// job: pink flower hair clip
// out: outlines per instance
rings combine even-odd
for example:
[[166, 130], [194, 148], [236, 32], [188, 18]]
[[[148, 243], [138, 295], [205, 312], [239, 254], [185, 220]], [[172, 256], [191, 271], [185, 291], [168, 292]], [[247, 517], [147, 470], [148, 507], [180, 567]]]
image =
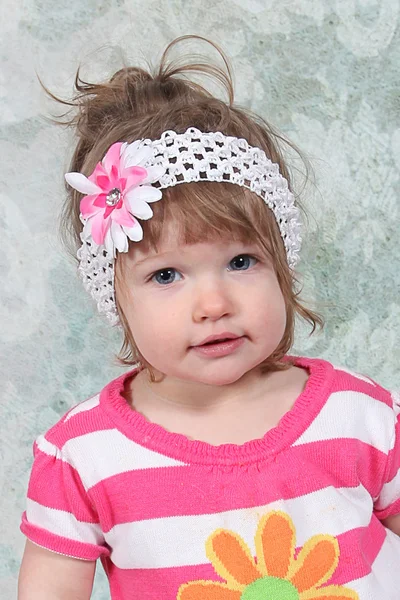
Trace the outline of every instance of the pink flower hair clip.
[[159, 180], [165, 172], [165, 168], [158, 166], [143, 167], [153, 155], [150, 147], [141, 145], [141, 140], [130, 144], [118, 142], [112, 145], [89, 177], [77, 172], [65, 173], [65, 178], [70, 186], [85, 195], [80, 202], [80, 216], [83, 223], [82, 239], [86, 241], [91, 240], [98, 246], [104, 246], [110, 256], [115, 258], [116, 250], [127, 253], [129, 246], [128, 239], [137, 242], [143, 239], [143, 230], [137, 219], [148, 220], [154, 215], [149, 203], [161, 200], [162, 192], [150, 184]]

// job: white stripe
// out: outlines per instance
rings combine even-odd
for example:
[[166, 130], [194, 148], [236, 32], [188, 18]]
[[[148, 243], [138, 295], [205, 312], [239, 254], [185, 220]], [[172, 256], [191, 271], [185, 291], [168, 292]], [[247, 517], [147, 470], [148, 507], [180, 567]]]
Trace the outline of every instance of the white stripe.
[[351, 438], [360, 440], [372, 446], [385, 453], [389, 452], [393, 446], [394, 416], [392, 408], [381, 402], [361, 392], [347, 391], [342, 391], [331, 394], [323, 408], [307, 430], [294, 442], [293, 446], [329, 439]]
[[48, 455], [64, 461], [79, 471], [83, 485], [87, 490], [104, 479], [128, 471], [161, 467], [186, 466], [186, 463], [178, 461], [148, 449], [134, 442], [115, 429], [98, 431], [73, 438], [67, 441], [61, 452], [55, 445], [51, 443], [43, 436], [39, 436], [36, 441], [40, 450]]
[[330, 487], [292, 500], [278, 501], [260, 507], [233, 510], [215, 514], [167, 517], [121, 524], [117, 525], [103, 536], [112, 549], [111, 559], [117, 567], [125, 569], [142, 568], [165, 568], [178, 566], [204, 564], [209, 562], [205, 552], [205, 542], [212, 532], [219, 528], [230, 529], [241, 536], [255, 555], [254, 538], [260, 518], [270, 510], [282, 510], [288, 513], [293, 520], [297, 535], [296, 544], [302, 546], [309, 537], [322, 533], [336, 536], [354, 528], [368, 526], [372, 512], [372, 499], [362, 485], [356, 488], [337, 489]]
[[383, 485], [380, 495], [376, 504], [376, 510], [383, 510], [390, 506], [393, 502], [399, 499], [400, 495], [400, 468], [397, 473], [393, 479], [389, 482]]
[[341, 366], [337, 366], [335, 365], [334, 367], [336, 371], [337, 370], [343, 371], [347, 373], [358, 379], [376, 387], [376, 386], [375, 382], [366, 376], [363, 375]]
[[99, 405], [100, 399], [100, 393], [80, 403], [67, 414], [64, 420], [65, 423], [72, 417], [80, 413], [91, 410]]
[[393, 391], [392, 394], [393, 404], [393, 408], [396, 415], [397, 417], [400, 413], [400, 391]]
[[27, 500], [26, 511], [28, 522], [49, 532], [67, 539], [91, 544], [100, 545], [104, 545], [104, 537], [101, 529], [98, 524], [89, 523], [78, 521], [73, 514], [60, 510], [46, 507], [28, 498]]
[[40, 451], [49, 456], [50, 456], [54, 457], [58, 459], [62, 459], [61, 453], [59, 449], [53, 444], [48, 441], [43, 435], [41, 435], [36, 439], [36, 443]]
[[88, 489], [106, 478], [128, 471], [173, 466], [181, 466], [186, 464], [148, 449], [129, 439], [116, 429], [111, 429], [94, 432], [73, 438], [67, 441], [63, 448], [63, 453], [65, 460], [79, 471], [84, 487]]
[[400, 596], [400, 538], [392, 532], [387, 529], [387, 534], [384, 542], [372, 566], [372, 572], [368, 575], [362, 578], [349, 582], [345, 586], [357, 592], [359, 596], [360, 600], [398, 600]]

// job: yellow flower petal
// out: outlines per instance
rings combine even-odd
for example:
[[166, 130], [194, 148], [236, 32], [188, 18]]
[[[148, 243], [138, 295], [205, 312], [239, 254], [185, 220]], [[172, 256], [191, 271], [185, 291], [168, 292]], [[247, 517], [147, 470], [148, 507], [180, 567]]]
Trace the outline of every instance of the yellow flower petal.
[[342, 586], [331, 585], [318, 590], [310, 590], [300, 594], [300, 600], [360, 600], [357, 592]]
[[255, 539], [256, 548], [257, 552], [258, 566], [265, 576], [269, 575], [273, 577], [286, 578], [289, 568], [292, 565], [295, 548], [295, 529], [292, 520], [286, 513], [279, 511], [271, 511], [260, 520]]
[[248, 547], [240, 536], [228, 530], [218, 529], [208, 538], [206, 545], [206, 553], [214, 568], [217, 573], [230, 584], [233, 589], [242, 591], [244, 587], [262, 576], [255, 564], [254, 560]]
[[339, 546], [337, 540], [333, 536], [325, 535], [316, 535], [309, 539], [304, 545], [297, 558], [289, 575], [289, 579], [299, 592], [303, 592], [312, 588], [319, 586], [328, 581], [334, 572], [338, 564], [339, 554]]
[[240, 600], [242, 592], [231, 590], [224, 584], [205, 581], [195, 581], [181, 586], [177, 596], [177, 600]]

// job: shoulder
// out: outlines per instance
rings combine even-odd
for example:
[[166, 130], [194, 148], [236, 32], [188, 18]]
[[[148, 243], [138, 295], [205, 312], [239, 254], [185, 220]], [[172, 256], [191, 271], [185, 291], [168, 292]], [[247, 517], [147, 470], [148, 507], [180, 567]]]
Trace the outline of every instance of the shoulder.
[[302, 442], [333, 439], [352, 439], [364, 442], [386, 453], [390, 450], [394, 432], [397, 416], [400, 411], [400, 404], [398, 395], [385, 388], [369, 376], [350, 369], [344, 366], [321, 359], [303, 359], [313, 371], [324, 373], [327, 383], [324, 392], [324, 401], [316, 417], [302, 437]]
[[53, 446], [53, 452], [66, 452], [69, 447], [80, 438], [83, 442], [85, 438], [95, 438], [98, 432], [104, 432], [115, 427], [112, 411], [110, 408], [109, 396], [117, 389], [117, 393], [123, 385], [127, 374], [125, 373], [106, 384], [100, 391], [74, 405], [45, 433], [37, 438], [37, 443], [47, 447], [48, 451]]
[[61, 450], [69, 440], [89, 432], [90, 430], [97, 429], [102, 416], [102, 411], [100, 405], [100, 397], [102, 392], [98, 392], [71, 407], [44, 435], [47, 440], [55, 445]]
[[384, 412], [392, 411], [396, 409], [397, 400], [396, 393], [383, 386], [374, 379], [367, 375], [350, 369], [345, 366], [336, 364], [332, 364], [333, 369], [332, 394], [338, 394], [339, 398], [351, 397], [354, 401], [365, 402], [365, 407], [368, 405]]
[[110, 455], [120, 455], [119, 449], [125, 437], [118, 429], [117, 420], [113, 413], [112, 406], [109, 400], [110, 395], [120, 393], [126, 373], [105, 385], [101, 391], [85, 399], [69, 409], [47, 432], [37, 437], [33, 447], [35, 472], [47, 473], [53, 480], [57, 477], [71, 480], [80, 479], [85, 489], [89, 489], [94, 483], [103, 478], [104, 463]]
[[335, 395], [339, 399], [343, 399], [350, 396], [363, 398], [367, 402], [375, 399], [375, 403], [385, 405], [391, 408], [400, 400], [400, 395], [382, 386], [374, 379], [367, 375], [351, 369], [338, 363], [319, 358], [295, 357], [296, 365], [305, 367], [309, 369], [310, 373], [324, 379], [330, 395]]
[[397, 420], [400, 410], [400, 398], [398, 392], [387, 389], [375, 380], [367, 375], [353, 371], [345, 367], [335, 365], [334, 387], [332, 391], [333, 398], [339, 409], [343, 411], [343, 415], [353, 419], [355, 429], [360, 432], [360, 437], [364, 436], [365, 441], [371, 441], [372, 445], [386, 453], [391, 449]]

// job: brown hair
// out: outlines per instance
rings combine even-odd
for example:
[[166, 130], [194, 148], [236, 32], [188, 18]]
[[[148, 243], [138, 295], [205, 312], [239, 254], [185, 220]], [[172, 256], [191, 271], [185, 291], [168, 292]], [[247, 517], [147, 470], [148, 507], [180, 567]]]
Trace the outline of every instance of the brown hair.
[[[308, 164], [297, 148], [285, 139], [269, 124], [259, 116], [234, 104], [234, 96], [231, 69], [226, 56], [217, 45], [199, 36], [182, 36], [169, 44], [163, 54], [158, 68], [151, 72], [138, 67], [126, 67], [117, 71], [107, 83], [93, 84], [81, 80], [79, 68], [75, 78], [75, 95], [71, 101], [61, 100], [46, 90], [57, 101], [77, 109], [73, 117], [62, 123], [74, 127], [78, 138], [69, 171], [80, 172], [88, 176], [112, 144], [119, 141], [131, 142], [143, 138], [158, 139], [166, 129], [182, 133], [189, 127], [195, 127], [205, 132], [214, 131], [246, 139], [250, 145], [262, 148], [271, 160], [279, 165], [280, 172], [287, 179], [291, 190], [291, 177], [280, 146], [281, 142], [297, 152], [308, 169]], [[200, 182], [180, 185], [163, 190], [163, 200], [152, 205], [154, 215], [152, 219], [141, 222], [144, 232], [144, 243], [156, 248], [160, 240], [163, 224], [172, 219], [178, 226], [183, 243], [194, 243], [226, 234], [237, 239], [257, 241], [271, 257], [286, 304], [287, 322], [283, 338], [274, 352], [261, 364], [262, 372], [284, 370], [290, 365], [281, 360], [292, 346], [296, 315], [310, 322], [313, 334], [317, 326], [324, 327], [323, 319], [300, 301], [297, 279], [288, 267], [285, 248], [274, 216], [261, 199], [249, 190], [230, 183]], [[81, 194], [67, 186], [67, 198], [61, 215], [60, 230], [63, 241], [74, 256], [81, 243], [79, 235], [83, 226], [79, 218]], [[209, 62], [169, 61], [170, 51], [183, 40], [189, 38], [206, 41], [218, 51], [224, 63], [224, 69]], [[153, 373], [136, 346], [116, 293], [116, 302], [124, 335], [123, 345], [116, 359], [122, 365], [132, 365], [139, 361]], [[187, 78], [190, 72], [210, 77], [224, 87], [228, 97], [227, 103], [215, 97], [202, 85]], [[123, 283], [123, 255], [119, 254], [115, 263], [116, 289]], [[297, 203], [305, 215], [304, 210], [297, 199]]]

